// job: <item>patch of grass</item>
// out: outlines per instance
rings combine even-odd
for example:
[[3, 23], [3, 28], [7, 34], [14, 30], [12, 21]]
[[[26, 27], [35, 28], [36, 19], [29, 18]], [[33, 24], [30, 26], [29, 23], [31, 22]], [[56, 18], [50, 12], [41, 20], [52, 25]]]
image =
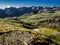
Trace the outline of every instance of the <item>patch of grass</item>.
[[[60, 44], [60, 35], [59, 37], [60, 32], [59, 32], [55, 29], [48, 28], [42, 27], [37, 28], [39, 29], [40, 33], [41, 33], [46, 36], [50, 39], [56, 43]], [[44, 33], [41, 32], [44, 31]]]
[[47, 35], [57, 35], [55, 34], [59, 32], [54, 29], [42, 27], [39, 27], [39, 31], [44, 31], [44, 34]]

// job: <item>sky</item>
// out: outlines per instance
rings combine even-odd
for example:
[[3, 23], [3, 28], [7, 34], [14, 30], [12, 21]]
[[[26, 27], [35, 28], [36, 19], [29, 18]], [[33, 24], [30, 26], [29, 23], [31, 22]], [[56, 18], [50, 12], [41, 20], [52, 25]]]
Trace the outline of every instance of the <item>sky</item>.
[[0, 0], [0, 8], [10, 7], [10, 6], [14, 7], [18, 7], [29, 6], [51, 6], [55, 5], [56, 6], [60, 6], [60, 0]]

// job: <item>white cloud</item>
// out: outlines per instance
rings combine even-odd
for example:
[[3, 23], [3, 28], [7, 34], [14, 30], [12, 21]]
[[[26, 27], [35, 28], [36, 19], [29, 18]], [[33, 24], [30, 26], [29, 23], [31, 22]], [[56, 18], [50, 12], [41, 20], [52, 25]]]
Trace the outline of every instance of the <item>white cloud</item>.
[[12, 6], [8, 5], [5, 7], [9, 8]]
[[0, 9], [9, 8], [10, 8], [10, 5], [0, 5]]

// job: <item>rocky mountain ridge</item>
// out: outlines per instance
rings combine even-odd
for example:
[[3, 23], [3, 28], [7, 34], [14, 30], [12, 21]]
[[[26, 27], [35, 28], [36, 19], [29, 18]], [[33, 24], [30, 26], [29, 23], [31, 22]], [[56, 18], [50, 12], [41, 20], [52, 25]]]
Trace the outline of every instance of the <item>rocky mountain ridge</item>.
[[19, 8], [13, 7], [2, 9], [0, 9], [0, 18], [9, 17], [19, 16], [29, 14], [34, 14], [41, 13], [39, 14], [44, 13], [53, 13], [57, 11], [60, 11], [60, 7], [52, 6], [54, 7], [49, 7], [45, 6], [47, 7], [37, 6], [39, 7], [35, 6], [30, 6], [32, 7], [21, 7]]

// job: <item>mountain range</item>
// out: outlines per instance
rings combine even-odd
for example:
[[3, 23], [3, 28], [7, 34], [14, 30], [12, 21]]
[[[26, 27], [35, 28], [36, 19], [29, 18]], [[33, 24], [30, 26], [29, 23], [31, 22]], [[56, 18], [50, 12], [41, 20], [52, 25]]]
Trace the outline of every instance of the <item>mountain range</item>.
[[32, 14], [43, 13], [53, 13], [57, 11], [60, 11], [60, 7], [56, 7], [56, 6], [49, 7], [45, 6], [45, 7], [40, 6], [36, 7], [38, 6], [33, 6], [29, 7], [21, 7], [19, 8], [13, 7], [2, 9], [0, 9], [0, 18], [11, 17], [24, 15], [28, 14]]

